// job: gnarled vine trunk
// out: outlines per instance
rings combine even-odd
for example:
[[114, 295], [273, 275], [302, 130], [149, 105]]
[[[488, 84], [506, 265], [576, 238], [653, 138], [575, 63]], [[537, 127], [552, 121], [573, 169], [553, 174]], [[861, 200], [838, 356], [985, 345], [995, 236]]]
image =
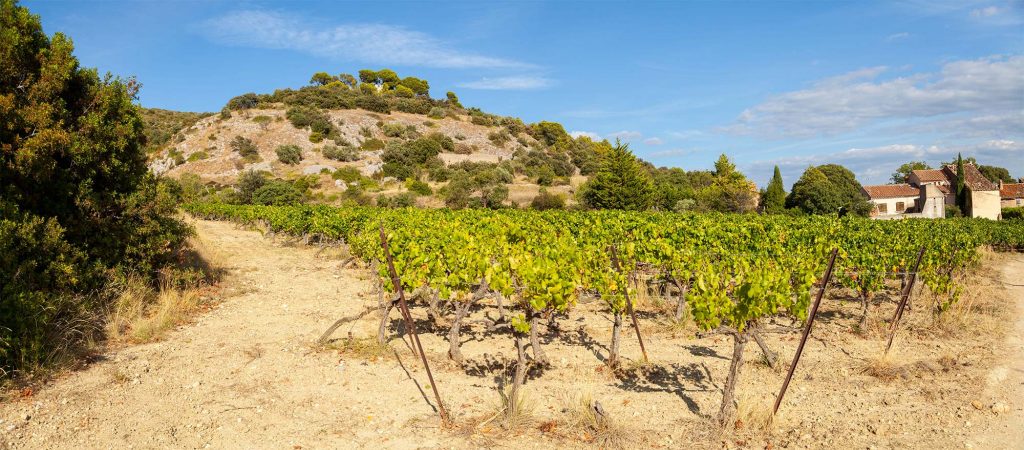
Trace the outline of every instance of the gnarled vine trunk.
[[686, 309], [687, 304], [686, 300], [689, 288], [689, 284], [680, 283], [679, 281], [674, 281], [680, 291], [675, 313], [675, 319], [677, 322], [683, 319]]
[[732, 420], [736, 412], [735, 397], [735, 390], [740, 373], [743, 361], [743, 352], [748, 339], [747, 332], [732, 332], [734, 345], [730, 368], [723, 392], [723, 398], [718, 417], [719, 424], [724, 427]]
[[545, 366], [549, 362], [541, 346], [539, 335], [540, 323], [541, 316], [537, 311], [533, 311], [531, 307], [530, 316], [530, 345], [533, 351], [534, 361]]
[[613, 321], [612, 340], [609, 351], [609, 357], [607, 363], [608, 366], [614, 368], [619, 365], [619, 349], [621, 340], [622, 318], [622, 312], [614, 312]]
[[472, 300], [468, 301], [454, 303], [455, 317], [448, 332], [448, 337], [450, 345], [449, 350], [449, 356], [457, 365], [463, 365], [464, 358], [461, 352], [461, 338], [460, 333], [463, 320], [468, 314], [472, 305]]

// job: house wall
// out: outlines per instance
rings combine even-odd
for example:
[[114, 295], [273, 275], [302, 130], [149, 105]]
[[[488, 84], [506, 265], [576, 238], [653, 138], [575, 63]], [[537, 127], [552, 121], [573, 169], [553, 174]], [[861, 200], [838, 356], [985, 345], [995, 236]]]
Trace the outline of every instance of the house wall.
[[1001, 219], [1001, 204], [999, 191], [971, 191], [971, 217], [984, 218], [995, 220]]
[[1015, 199], [1002, 199], [1001, 204], [1003, 208], [1024, 206], [1024, 199], [1020, 198]]
[[929, 218], [945, 218], [945, 206], [946, 204], [945, 197], [939, 189], [935, 185], [926, 186], [922, 191], [919, 204], [923, 205], [920, 210], [922, 217]]
[[[902, 214], [907, 209], [911, 209], [915, 206], [915, 202], [918, 198], [916, 195], [911, 197], [902, 197], [890, 198], [874, 199], [870, 200], [874, 205], [874, 210], [873, 215], [887, 215]], [[904, 205], [903, 210], [897, 210], [897, 203], [901, 201]], [[879, 210], [881, 205], [885, 204], [885, 211], [883, 212]]]

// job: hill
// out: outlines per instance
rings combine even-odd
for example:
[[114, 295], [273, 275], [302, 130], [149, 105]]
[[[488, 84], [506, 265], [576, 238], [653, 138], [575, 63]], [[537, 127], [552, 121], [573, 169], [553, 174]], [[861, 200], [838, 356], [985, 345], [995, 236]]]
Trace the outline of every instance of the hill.
[[[567, 198], [595, 167], [598, 153], [611, 144], [570, 137], [559, 123], [547, 122], [526, 125], [519, 119], [488, 114], [474, 108], [464, 108], [454, 93], [448, 92], [445, 99], [429, 98], [429, 82], [411, 77], [401, 78], [387, 69], [379, 71], [360, 71], [360, 83], [351, 75], [315, 74], [310, 85], [296, 90], [286, 89], [269, 94], [244, 94], [230, 100], [220, 114], [177, 113], [163, 110], [144, 110], [151, 150], [150, 167], [154, 172], [176, 178], [192, 173], [204, 182], [224, 185], [236, 183], [240, 175], [249, 171], [262, 171], [274, 178], [293, 180], [305, 177], [314, 197], [327, 201], [337, 200], [358, 183], [360, 194], [375, 197], [405, 193], [412, 180], [425, 182], [434, 192], [462, 174], [474, 180], [473, 192], [484, 198], [488, 186], [505, 186], [508, 200], [521, 205], [530, 202], [543, 186]], [[415, 201], [422, 206], [440, 206], [446, 198], [426, 196]]]

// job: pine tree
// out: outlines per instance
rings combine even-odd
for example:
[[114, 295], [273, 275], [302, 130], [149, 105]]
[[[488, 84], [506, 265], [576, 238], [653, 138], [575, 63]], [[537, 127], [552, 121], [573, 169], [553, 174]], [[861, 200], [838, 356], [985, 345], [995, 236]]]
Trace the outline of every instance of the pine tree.
[[785, 203], [786, 193], [784, 189], [783, 181], [778, 166], [775, 166], [773, 176], [767, 187], [762, 197], [762, 204], [764, 212], [770, 214], [775, 214], [783, 212], [785, 208]]
[[621, 144], [617, 141], [615, 146], [603, 156], [600, 168], [596, 174], [586, 183], [581, 187], [580, 196], [581, 203], [590, 208], [600, 209], [645, 210], [652, 207], [654, 196], [653, 182], [650, 175], [645, 171], [636, 158], [628, 148], [628, 144]]

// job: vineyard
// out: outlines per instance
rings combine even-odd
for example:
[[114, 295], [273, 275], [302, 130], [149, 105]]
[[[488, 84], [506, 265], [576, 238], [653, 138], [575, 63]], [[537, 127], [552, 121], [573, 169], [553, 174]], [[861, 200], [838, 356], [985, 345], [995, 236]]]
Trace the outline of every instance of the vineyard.
[[[962, 274], [977, 260], [980, 246], [1014, 250], [1024, 247], [1024, 223], [1011, 221], [944, 220], [872, 221], [854, 218], [733, 215], [682, 215], [666, 213], [404, 210], [315, 206], [273, 207], [191, 204], [185, 209], [196, 216], [254, 225], [323, 245], [347, 244], [353, 256], [376, 268], [380, 286], [393, 293], [399, 287], [426, 308], [429, 316], [449, 315], [449, 358], [461, 364], [460, 329], [472, 309], [484, 307], [482, 299], [491, 298], [499, 316], [488, 326], [512, 334], [517, 362], [512, 391], [514, 396], [531, 366], [549, 364], [536, 332], [542, 324], [553, 324], [583, 298], [598, 299], [615, 318], [606, 363], [617, 368], [624, 316], [633, 314], [631, 299], [638, 289], [655, 290], [676, 301], [668, 313], [676, 321], [688, 315], [701, 330], [732, 335], [735, 351], [718, 420], [725, 422], [733, 415], [733, 395], [746, 341], [754, 338], [768, 356], [772, 352], [763, 346], [757, 332], [761, 321], [782, 316], [804, 322], [832, 250], [837, 251], [830, 285], [844, 286], [859, 294], [862, 326], [871, 312], [872, 298], [890, 282], [905, 285], [909, 276], [918, 279], [933, 295], [932, 314], [940, 315], [960, 298]], [[384, 312], [378, 338], [384, 342], [387, 318], [399, 297], [381, 298], [380, 307]], [[923, 250], [917, 270], [912, 270], [919, 251]], [[392, 256], [394, 275], [384, 262]], [[634, 317], [633, 323], [638, 339], [643, 337]]]

